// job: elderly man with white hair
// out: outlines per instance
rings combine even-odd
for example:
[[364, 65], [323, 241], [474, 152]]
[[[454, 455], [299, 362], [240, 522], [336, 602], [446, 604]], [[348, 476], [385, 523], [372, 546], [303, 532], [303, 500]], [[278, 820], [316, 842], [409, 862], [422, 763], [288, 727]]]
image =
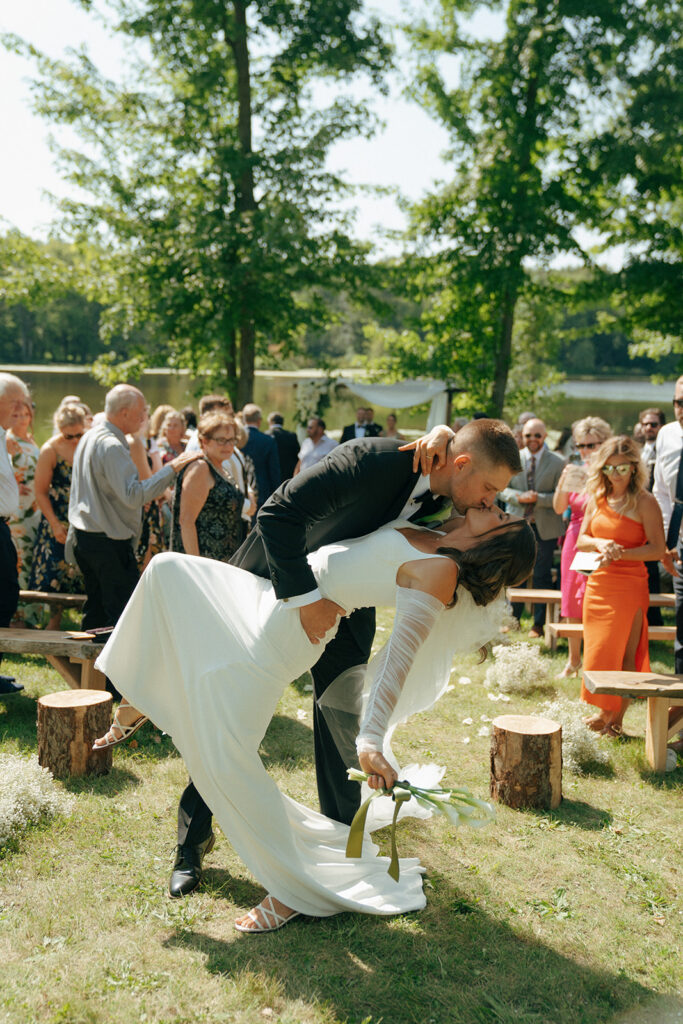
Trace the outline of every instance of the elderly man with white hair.
[[143, 482], [131, 457], [126, 435], [133, 435], [142, 425], [147, 410], [143, 393], [133, 386], [121, 384], [115, 387], [106, 394], [104, 416], [85, 434], [76, 451], [73, 464], [69, 509], [69, 546], [84, 577], [86, 596], [83, 623], [85, 629], [115, 625], [138, 582], [139, 576], [135, 555], [135, 546], [141, 527], [141, 515], [143, 506], [163, 493], [183, 466], [201, 457], [201, 453], [183, 453]]
[[[19, 378], [9, 373], [0, 373], [0, 628], [8, 627], [17, 607], [19, 594], [17, 563], [17, 552], [11, 537], [8, 519], [19, 512], [19, 490], [8, 455], [6, 443], [6, 430], [10, 426], [13, 414], [30, 398], [27, 386]], [[0, 675], [0, 696], [10, 695], [23, 689], [23, 685], [15, 683], [14, 677]]]

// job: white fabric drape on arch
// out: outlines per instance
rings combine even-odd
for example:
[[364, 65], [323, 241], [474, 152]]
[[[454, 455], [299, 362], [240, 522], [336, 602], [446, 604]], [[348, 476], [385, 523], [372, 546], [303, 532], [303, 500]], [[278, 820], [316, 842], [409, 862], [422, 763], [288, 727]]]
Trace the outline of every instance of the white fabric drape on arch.
[[339, 376], [334, 383], [345, 385], [354, 394], [366, 401], [387, 408], [403, 409], [431, 402], [430, 410], [426, 430], [431, 430], [435, 426], [446, 422], [448, 398], [448, 389], [446, 383], [433, 380], [414, 380], [398, 382], [388, 385], [360, 382], [351, 377]]

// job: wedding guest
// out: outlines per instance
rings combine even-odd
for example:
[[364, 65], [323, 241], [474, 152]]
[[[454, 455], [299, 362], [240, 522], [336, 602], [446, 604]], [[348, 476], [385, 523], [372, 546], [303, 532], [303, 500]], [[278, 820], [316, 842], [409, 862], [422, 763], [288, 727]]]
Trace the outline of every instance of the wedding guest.
[[[561, 474], [553, 499], [553, 509], [559, 516], [570, 510], [571, 516], [563, 542], [561, 558], [561, 614], [569, 623], [581, 623], [583, 602], [587, 577], [582, 573], [574, 571], [570, 567], [576, 553], [576, 546], [588, 499], [585, 489], [588, 463], [594, 451], [612, 435], [611, 426], [598, 417], [586, 417], [574, 423], [572, 432], [573, 442], [581, 460], [580, 464], [568, 463]], [[558, 678], [577, 675], [581, 665], [581, 637], [570, 637], [568, 641], [569, 651], [568, 661]]]
[[290, 479], [294, 474], [295, 468], [298, 461], [300, 445], [296, 434], [284, 428], [284, 418], [280, 412], [271, 412], [268, 417], [268, 427], [267, 434], [275, 440], [278, 450], [281, 471], [283, 480]]
[[[65, 547], [68, 525], [68, 515], [73, 463], [77, 447], [86, 430], [85, 420], [86, 414], [83, 404], [68, 404], [59, 406], [54, 419], [58, 432], [42, 446], [35, 472], [35, 491], [37, 504], [42, 514], [36, 535], [28, 590], [62, 593], [82, 593], [84, 588], [83, 580], [76, 567], [65, 559]], [[63, 611], [59, 605], [51, 605], [47, 630], [59, 630]]]
[[[564, 461], [547, 447], [546, 441], [547, 433], [545, 423], [537, 418], [530, 418], [523, 424], [523, 438], [525, 447], [521, 451], [522, 471], [512, 478], [508, 487], [501, 491], [500, 497], [506, 504], [507, 511], [513, 514], [522, 514], [530, 524], [537, 541], [537, 555], [533, 573], [533, 588], [538, 589], [552, 589], [551, 569], [558, 539], [562, 535], [564, 527], [561, 517], [554, 512], [552, 505], [553, 495], [564, 466]], [[535, 604], [533, 608], [533, 625], [529, 633], [529, 637], [536, 638], [543, 636], [545, 617], [545, 605]], [[513, 616], [519, 623], [524, 603], [515, 603], [512, 607]]]
[[185, 420], [180, 412], [173, 410], [165, 416], [156, 440], [162, 454], [162, 463], [166, 464], [185, 451], [186, 445], [184, 439], [186, 428]]
[[255, 468], [257, 489], [257, 505], [259, 509], [282, 481], [282, 476], [277, 445], [273, 438], [261, 431], [262, 412], [259, 406], [249, 402], [242, 410], [242, 417], [248, 433], [248, 440], [243, 450], [243, 454], [251, 459]]
[[392, 438], [404, 441], [405, 437], [398, 431], [397, 424], [397, 418], [395, 414], [390, 413], [387, 416], [386, 428], [382, 432], [381, 436]]
[[204, 415], [199, 421], [198, 432], [203, 457], [179, 473], [175, 486], [172, 510], [171, 550], [205, 557], [227, 562], [243, 540], [242, 517], [245, 494], [237, 485], [235, 478], [226, 467], [236, 444], [235, 418], [223, 412], [215, 411]]
[[[17, 609], [19, 590], [17, 567], [17, 553], [13, 543], [8, 523], [10, 517], [17, 514], [19, 507], [19, 490], [8, 456], [6, 442], [6, 432], [11, 423], [13, 415], [19, 411], [21, 404], [30, 400], [28, 389], [24, 382], [12, 374], [0, 372], [0, 628], [8, 627]], [[0, 696], [8, 696], [23, 690], [23, 684], [17, 684], [14, 677], [0, 674]]]
[[[163, 508], [167, 495], [170, 501], [172, 495], [170, 489], [165, 494], [147, 503], [143, 508], [140, 534], [136, 546], [136, 559], [140, 573], [144, 570], [153, 556], [166, 549], [167, 545], [164, 527], [164, 515]], [[151, 438], [149, 432], [150, 428], [149, 407], [146, 405], [145, 418], [138, 431], [127, 436], [130, 453], [141, 481], [146, 480], [163, 468], [161, 452], [155, 439]]]
[[85, 629], [115, 625], [139, 578], [133, 544], [141, 531], [141, 509], [148, 502], [161, 495], [186, 463], [197, 458], [196, 454], [183, 453], [148, 479], [141, 481], [126, 439], [126, 434], [136, 434], [145, 419], [146, 405], [142, 391], [129, 385], [117, 385], [106, 394], [104, 419], [91, 429], [76, 450], [69, 508], [69, 523], [73, 530], [73, 552], [85, 579], [86, 604], [84, 608], [83, 625]]
[[308, 421], [307, 430], [307, 436], [302, 443], [297, 464], [294, 471], [294, 476], [319, 462], [336, 447], [338, 443], [326, 433], [326, 423], [321, 417], [313, 417]]
[[[650, 671], [647, 614], [649, 598], [644, 560], [661, 559], [666, 551], [662, 515], [655, 499], [645, 488], [646, 476], [637, 442], [626, 436], [616, 436], [605, 441], [591, 459], [586, 486], [588, 501], [577, 544], [578, 551], [594, 552], [599, 556], [598, 567], [591, 574], [587, 582], [583, 605], [584, 669]], [[585, 720], [588, 727], [607, 736], [621, 736], [624, 712], [630, 701], [619, 696], [592, 694], [582, 681], [581, 698], [596, 707], [598, 712]]]
[[19, 583], [21, 589], [28, 589], [35, 537], [41, 516], [35, 497], [35, 472], [40, 450], [33, 437], [32, 431], [34, 411], [32, 401], [24, 400], [13, 414], [10, 427], [7, 432], [7, 449], [19, 491], [19, 512], [10, 518], [10, 530], [13, 542], [17, 551]]
[[[646, 467], [647, 477], [647, 489], [652, 492], [654, 484], [654, 472], [656, 457], [656, 440], [661, 428], [667, 421], [661, 408], [648, 408], [641, 411], [639, 415], [639, 425], [642, 431], [642, 447], [641, 456]], [[659, 594], [661, 589], [659, 569], [659, 563], [655, 561], [647, 561], [646, 566], [648, 574], [648, 588], [650, 594]], [[651, 605], [648, 610], [648, 621], [650, 625], [663, 625], [661, 607]]]
[[156, 440], [160, 433], [163, 422], [167, 414], [176, 411], [173, 406], [166, 404], [162, 404], [154, 408], [150, 415], [150, 424], [149, 429], [150, 437]]

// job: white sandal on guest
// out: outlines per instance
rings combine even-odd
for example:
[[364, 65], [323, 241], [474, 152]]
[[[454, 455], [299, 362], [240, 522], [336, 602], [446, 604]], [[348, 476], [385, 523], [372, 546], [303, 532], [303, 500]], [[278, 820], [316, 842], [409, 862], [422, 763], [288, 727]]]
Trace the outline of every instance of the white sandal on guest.
[[[234, 925], [237, 931], [247, 933], [260, 934], [278, 930], [300, 915], [300, 912], [293, 911], [285, 917], [275, 909], [272, 895], [267, 895], [260, 904], [250, 910], [244, 916], [250, 919], [257, 926], [253, 928], [235, 921]], [[259, 912], [265, 924], [260, 921], [258, 916]]]
[[[104, 743], [94, 743], [92, 749], [94, 751], [106, 750], [114, 747], [130, 739], [148, 720], [147, 716], [142, 715], [129, 725], [122, 724], [119, 719], [119, 713], [121, 709], [120, 706], [115, 715], [111, 726], [101, 739], [106, 739]], [[118, 738], [114, 733], [113, 729], [117, 729], [121, 734]]]

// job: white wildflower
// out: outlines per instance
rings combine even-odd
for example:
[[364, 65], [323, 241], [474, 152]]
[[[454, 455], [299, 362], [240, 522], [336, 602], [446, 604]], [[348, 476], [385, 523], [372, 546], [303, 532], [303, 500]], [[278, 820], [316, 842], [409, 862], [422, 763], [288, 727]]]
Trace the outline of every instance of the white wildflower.
[[601, 744], [596, 733], [588, 729], [583, 720], [583, 707], [576, 701], [563, 696], [546, 702], [543, 706], [543, 715], [559, 723], [562, 727], [562, 746], [563, 766], [572, 773], [580, 774], [591, 765], [609, 764], [609, 755], [605, 746]]
[[484, 722], [489, 723], [492, 721], [486, 714], [482, 714], [480, 717], [480, 721]]
[[460, 676], [458, 680], [459, 685], [469, 685], [472, 683], [472, 679], [470, 677], [466, 676]]
[[524, 642], [517, 642], [509, 645], [495, 645], [492, 650], [495, 661], [487, 669], [484, 685], [491, 689], [496, 688], [504, 692], [523, 692], [548, 685], [548, 671], [547, 664], [537, 646]]
[[11, 838], [20, 834], [32, 823], [61, 814], [70, 814], [73, 808], [74, 798], [62, 792], [55, 784], [51, 772], [47, 769], [40, 767], [36, 755], [28, 758], [15, 754], [0, 754], [0, 847], [4, 846]]
[[488, 726], [484, 725], [479, 730], [477, 734], [480, 737], [486, 737], [490, 735], [490, 730]]

